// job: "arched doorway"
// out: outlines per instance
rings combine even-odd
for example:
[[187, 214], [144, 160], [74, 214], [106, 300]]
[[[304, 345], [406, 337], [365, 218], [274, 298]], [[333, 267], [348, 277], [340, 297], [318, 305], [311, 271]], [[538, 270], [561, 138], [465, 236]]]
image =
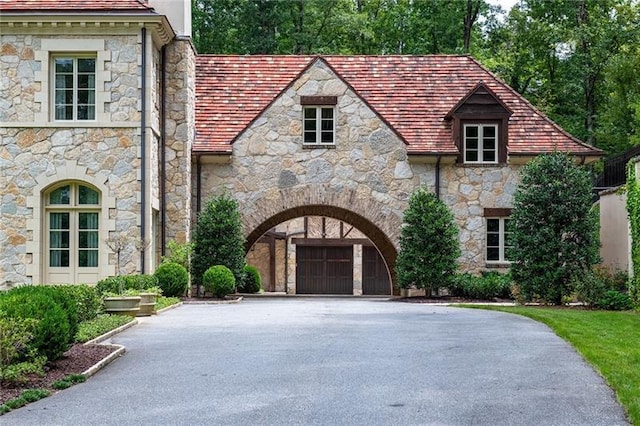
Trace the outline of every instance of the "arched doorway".
[[[359, 295], [392, 294], [395, 277], [393, 273], [397, 251], [390, 238], [377, 226], [361, 215], [345, 208], [327, 205], [305, 205], [287, 209], [272, 215], [250, 230], [245, 247], [248, 254], [248, 259], [254, 259], [256, 252], [266, 253], [268, 244], [271, 263], [269, 269], [271, 276], [267, 277], [265, 289], [273, 291], [283, 291], [283, 287], [277, 288], [273, 284], [278, 263], [284, 261], [285, 265], [285, 281], [284, 292], [302, 294], [354, 294]], [[280, 248], [284, 244], [284, 254]], [[274, 254], [281, 257], [274, 259]], [[262, 249], [256, 250], [259, 245]]]

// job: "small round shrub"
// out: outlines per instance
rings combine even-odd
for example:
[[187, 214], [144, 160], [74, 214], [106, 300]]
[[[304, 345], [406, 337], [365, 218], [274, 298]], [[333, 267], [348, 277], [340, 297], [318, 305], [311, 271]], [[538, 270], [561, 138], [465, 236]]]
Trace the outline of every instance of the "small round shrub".
[[215, 296], [221, 298], [235, 291], [235, 278], [230, 269], [223, 265], [215, 265], [206, 270], [203, 276], [203, 284], [206, 290], [213, 294]]
[[72, 328], [69, 322], [69, 317], [61, 305], [51, 294], [48, 290], [22, 290], [27, 287], [47, 288], [43, 286], [26, 286], [13, 289], [0, 296], [0, 309], [9, 317], [14, 317], [23, 319], [32, 318], [38, 321], [33, 333], [33, 338], [29, 343], [29, 347], [35, 350], [38, 355], [44, 355], [50, 360], [58, 359], [69, 347], [73, 339]]
[[175, 262], [164, 262], [156, 270], [154, 274], [158, 281], [159, 286], [166, 297], [181, 297], [187, 292], [189, 278], [187, 270], [181, 265]]
[[245, 275], [240, 288], [239, 287], [239, 291], [243, 293], [258, 293], [261, 289], [261, 276], [257, 268], [249, 265], [245, 265], [244, 269]]

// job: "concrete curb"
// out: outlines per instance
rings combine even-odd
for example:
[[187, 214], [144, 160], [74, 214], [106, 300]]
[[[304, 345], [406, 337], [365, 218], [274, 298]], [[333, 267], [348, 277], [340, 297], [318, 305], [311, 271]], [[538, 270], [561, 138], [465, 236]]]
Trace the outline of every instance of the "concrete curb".
[[[104, 346], [116, 347], [117, 349], [109, 355], [98, 362], [82, 373], [87, 379], [115, 360], [125, 354], [126, 350], [124, 346], [116, 344], [105, 344]], [[138, 318], [134, 318], [130, 322], [108, 332], [89, 341], [84, 343], [84, 345], [100, 344], [106, 340], [114, 336], [139, 323]], [[183, 301], [157, 311], [158, 314], [182, 305]]]
[[171, 305], [160, 310], [156, 311], [156, 314], [160, 314], [169, 310], [174, 309], [182, 305], [183, 305], [184, 302], [180, 301], [182, 302], [178, 302], [177, 304]]
[[138, 320], [134, 318], [132, 321], [95, 338], [85, 343], [85, 345], [98, 344], [119, 333], [137, 324], [138, 324]]
[[109, 364], [121, 356], [126, 352], [126, 348], [121, 345], [117, 345], [111, 344], [113, 345], [104, 345], [107, 346], [115, 347], [118, 349], [82, 373], [82, 375], [88, 378], [92, 376]]
[[181, 303], [186, 304], [194, 304], [192, 305], [205, 304], [205, 305], [212, 304], [214, 305], [219, 304], [233, 304], [241, 302], [243, 300], [243, 296], [241, 296], [237, 299], [229, 300], [190, 300], [181, 302]]

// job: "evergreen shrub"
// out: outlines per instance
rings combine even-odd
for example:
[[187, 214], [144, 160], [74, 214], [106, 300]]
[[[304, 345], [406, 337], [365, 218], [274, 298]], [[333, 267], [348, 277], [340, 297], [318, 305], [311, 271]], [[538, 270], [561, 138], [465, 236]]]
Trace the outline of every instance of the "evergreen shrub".
[[483, 271], [480, 276], [475, 275], [468, 273], [456, 274], [455, 278], [448, 288], [449, 292], [452, 296], [462, 297], [471, 299], [490, 300], [497, 298], [502, 299], [507, 299], [512, 297], [511, 292], [511, 275], [507, 273], [505, 274], [494, 271]]
[[514, 197], [514, 208], [509, 222], [510, 240], [512, 247], [508, 254], [513, 278], [525, 300], [539, 300], [547, 303], [558, 304], [573, 293], [573, 284], [589, 271], [593, 265], [599, 261], [599, 243], [597, 239], [597, 216], [592, 208], [592, 195], [591, 178], [586, 170], [576, 165], [570, 157], [558, 152], [538, 156], [523, 168], [520, 174], [520, 182]]
[[400, 250], [397, 257], [396, 267], [398, 286], [402, 288], [424, 288], [428, 297], [433, 290], [442, 287], [448, 287], [451, 283], [457, 268], [457, 260], [460, 255], [460, 247], [458, 237], [458, 229], [452, 214], [446, 205], [433, 194], [429, 192], [424, 188], [420, 188], [411, 195], [408, 207], [404, 214], [404, 224], [401, 231], [400, 242]]
[[181, 265], [175, 262], [168, 261], [161, 264], [156, 270], [154, 274], [158, 281], [158, 285], [162, 290], [163, 295], [167, 297], [179, 297], [184, 296], [188, 288], [188, 283], [189, 279], [187, 270]]
[[[73, 338], [72, 330], [77, 328], [77, 324], [72, 328], [68, 314], [58, 300], [53, 297], [47, 286], [25, 286], [15, 288], [6, 292], [0, 296], [0, 311], [4, 312], [6, 316], [23, 319], [33, 318], [37, 321], [32, 338], [28, 345], [32, 349], [39, 355], [44, 355], [50, 360], [57, 360], [69, 348]], [[28, 349], [26, 353], [32, 353]], [[70, 308], [67, 303], [66, 308]]]
[[234, 292], [236, 280], [233, 274], [229, 268], [223, 265], [215, 265], [206, 270], [202, 278], [202, 282], [206, 290], [208, 291], [218, 298], [224, 298], [225, 296]]
[[607, 310], [630, 310], [634, 308], [633, 302], [629, 295], [621, 293], [615, 290], [607, 290], [604, 294], [601, 299], [596, 302], [596, 307]]
[[242, 293], [256, 293], [260, 292], [261, 288], [261, 277], [260, 273], [256, 267], [248, 265], [247, 264], [244, 268], [245, 275], [241, 287], [237, 290]]
[[233, 274], [237, 283], [241, 283], [244, 275], [245, 258], [244, 245], [245, 241], [242, 231], [242, 226], [237, 201], [226, 194], [208, 199], [203, 209], [199, 214], [193, 237], [193, 248], [191, 268], [192, 279], [196, 285], [201, 284], [205, 271], [212, 265], [223, 265], [229, 268]]

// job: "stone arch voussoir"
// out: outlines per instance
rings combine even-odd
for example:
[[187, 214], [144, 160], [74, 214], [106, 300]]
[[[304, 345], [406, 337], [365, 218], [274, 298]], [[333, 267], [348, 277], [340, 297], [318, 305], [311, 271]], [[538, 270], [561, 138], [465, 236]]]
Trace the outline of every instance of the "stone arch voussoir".
[[355, 190], [330, 188], [325, 186], [308, 186], [296, 188], [275, 189], [254, 194], [248, 202], [242, 203], [241, 214], [246, 240], [245, 248], [247, 252], [263, 234], [275, 226], [288, 220], [304, 216], [325, 216], [344, 221], [356, 227], [370, 239], [380, 252], [390, 272], [392, 280], [395, 284], [395, 263], [399, 246], [399, 238], [402, 220], [394, 211], [373, 199], [358, 197]]

